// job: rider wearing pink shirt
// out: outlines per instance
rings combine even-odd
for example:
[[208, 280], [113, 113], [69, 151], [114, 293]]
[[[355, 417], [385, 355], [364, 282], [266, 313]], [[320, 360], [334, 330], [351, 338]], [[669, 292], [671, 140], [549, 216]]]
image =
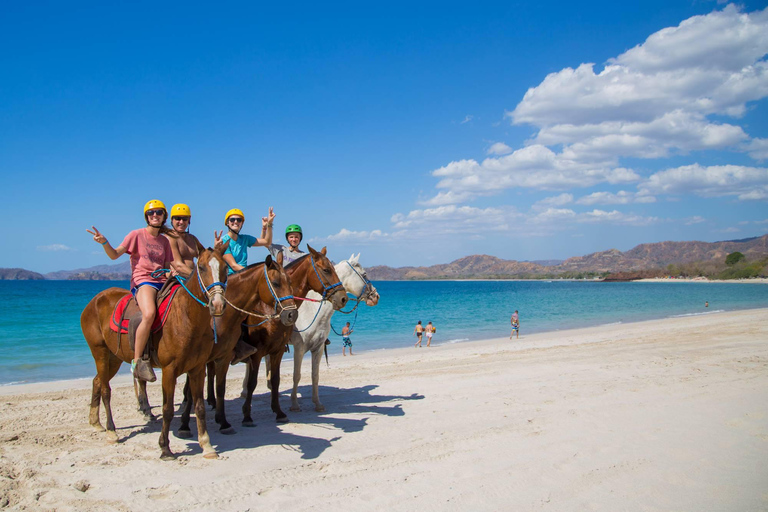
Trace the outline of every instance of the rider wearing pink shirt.
[[144, 206], [144, 215], [147, 226], [130, 232], [117, 248], [113, 248], [104, 236], [94, 226], [92, 231], [86, 230], [93, 235], [94, 240], [103, 246], [109, 258], [115, 260], [127, 252], [131, 257], [131, 290], [142, 313], [142, 319], [136, 331], [134, 358], [132, 362], [131, 371], [135, 378], [151, 382], [155, 381], [156, 377], [148, 360], [144, 359], [143, 355], [157, 311], [156, 301], [157, 293], [164, 283], [168, 272], [153, 278], [152, 273], [161, 269], [169, 269], [173, 256], [169, 241], [163, 234], [172, 232], [165, 225], [168, 215], [165, 205], [160, 200], [151, 200]]

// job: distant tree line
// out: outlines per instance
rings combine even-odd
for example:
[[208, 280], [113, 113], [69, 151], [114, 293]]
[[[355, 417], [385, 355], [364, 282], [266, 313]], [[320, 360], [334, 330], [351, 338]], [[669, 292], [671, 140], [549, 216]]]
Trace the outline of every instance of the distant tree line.
[[740, 252], [730, 253], [723, 261], [701, 261], [667, 265], [666, 270], [670, 276], [681, 277], [705, 277], [716, 280], [753, 278], [760, 277], [768, 277], [768, 257], [764, 257], [750, 261]]

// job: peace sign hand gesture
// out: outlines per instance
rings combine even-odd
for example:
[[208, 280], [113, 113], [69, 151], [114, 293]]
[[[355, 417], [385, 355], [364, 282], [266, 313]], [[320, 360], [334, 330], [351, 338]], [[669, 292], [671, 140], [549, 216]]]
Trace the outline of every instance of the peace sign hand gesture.
[[217, 232], [215, 229], [214, 233], [214, 237], [215, 241], [214, 244], [214, 248], [218, 248], [222, 244], [222, 240], [220, 239], [222, 238], [223, 230]]
[[273, 207], [269, 207], [268, 217], [262, 217], [262, 223], [263, 227], [271, 226], [273, 223], [275, 216], [276, 216], [273, 211]]
[[93, 235], [93, 240], [98, 243], [104, 245], [107, 241], [106, 237], [98, 231], [98, 229], [94, 226], [92, 226], [93, 231], [86, 229], [87, 232]]

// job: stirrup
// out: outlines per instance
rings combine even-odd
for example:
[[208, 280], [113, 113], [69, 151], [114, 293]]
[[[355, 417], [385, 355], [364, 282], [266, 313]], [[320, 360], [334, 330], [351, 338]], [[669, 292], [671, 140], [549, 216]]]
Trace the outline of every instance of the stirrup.
[[135, 371], [132, 362], [132, 371], [134, 374], [134, 378], [148, 382], [156, 382], [156, 376], [153, 370], [151, 365], [148, 361], [144, 359], [140, 359], [135, 366]]
[[235, 365], [242, 362], [248, 358], [258, 350], [256, 348], [240, 339], [235, 347], [232, 360], [230, 364]]

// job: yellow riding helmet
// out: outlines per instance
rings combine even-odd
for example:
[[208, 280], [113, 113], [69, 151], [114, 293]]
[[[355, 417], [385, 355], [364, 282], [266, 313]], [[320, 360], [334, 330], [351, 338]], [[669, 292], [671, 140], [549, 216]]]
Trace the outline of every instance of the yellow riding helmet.
[[149, 201], [145, 204], [144, 211], [144, 215], [149, 210], [161, 208], [167, 212], [167, 210], [163, 202], [159, 200], [155, 199]]
[[228, 220], [230, 216], [234, 215], [238, 215], [242, 217], [244, 222], [245, 218], [245, 217], [243, 213], [240, 209], [234, 208], [228, 211], [225, 216], [225, 226], [228, 222]]
[[191, 217], [191, 211], [188, 205], [184, 204], [175, 204], [171, 209], [171, 217], [178, 216], [187, 216]]

